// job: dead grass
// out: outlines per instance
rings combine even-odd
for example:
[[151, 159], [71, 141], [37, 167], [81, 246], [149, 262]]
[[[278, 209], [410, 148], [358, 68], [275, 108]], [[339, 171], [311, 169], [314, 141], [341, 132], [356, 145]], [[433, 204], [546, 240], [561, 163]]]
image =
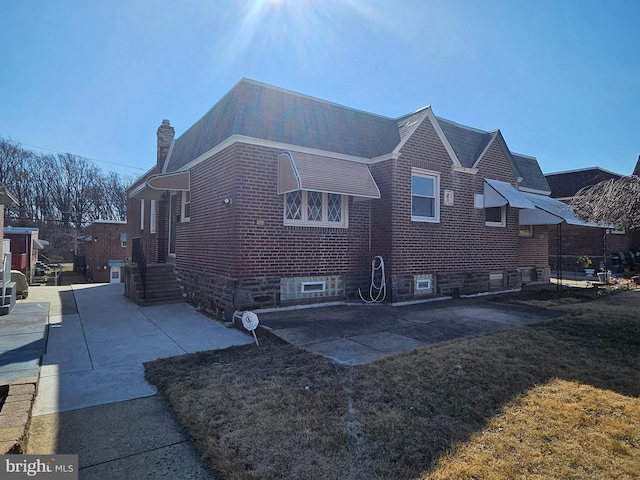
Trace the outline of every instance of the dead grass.
[[147, 364], [147, 377], [169, 400], [209, 466], [222, 479], [315, 478], [388, 479], [563, 478], [597, 479], [608, 478], [636, 478], [640, 463], [640, 292], [627, 291], [596, 301], [576, 303], [544, 298], [548, 306], [561, 309], [568, 314], [553, 322], [482, 337], [462, 339], [416, 350], [359, 367], [338, 366], [325, 359], [274, 341], [263, 340], [259, 349], [253, 345], [162, 360]]

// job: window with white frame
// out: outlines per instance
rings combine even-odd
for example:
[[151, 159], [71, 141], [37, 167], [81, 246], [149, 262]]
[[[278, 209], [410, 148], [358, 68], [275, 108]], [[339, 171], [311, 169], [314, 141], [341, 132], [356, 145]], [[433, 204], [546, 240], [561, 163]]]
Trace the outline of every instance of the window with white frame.
[[506, 227], [506, 205], [501, 207], [493, 207], [485, 208], [485, 225], [495, 227]]
[[190, 195], [190, 191], [183, 191], [182, 194], [181, 222], [185, 222], [190, 220], [190, 202], [191, 204]]
[[140, 229], [141, 231], [144, 230], [144, 210], [145, 202], [144, 200], [140, 200]]
[[533, 225], [520, 225], [519, 228], [519, 236], [522, 237], [533, 237]]
[[411, 213], [412, 221], [429, 222], [439, 222], [440, 205], [439, 194], [440, 187], [439, 183], [440, 177], [438, 173], [414, 168], [412, 171], [411, 183], [412, 187], [411, 192], [412, 196]]
[[157, 214], [156, 211], [156, 200], [151, 200], [150, 203], [150, 233], [156, 233]]
[[320, 226], [342, 227], [346, 228], [348, 225], [348, 197], [343, 195], [313, 191], [299, 190], [285, 194], [284, 199], [284, 225], [297, 225]]

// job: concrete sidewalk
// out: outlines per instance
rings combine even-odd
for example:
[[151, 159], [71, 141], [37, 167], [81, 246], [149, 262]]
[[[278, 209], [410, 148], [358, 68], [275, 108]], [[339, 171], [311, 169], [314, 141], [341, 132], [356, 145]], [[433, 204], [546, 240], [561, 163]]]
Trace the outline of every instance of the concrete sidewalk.
[[39, 294], [63, 296], [72, 292], [75, 308], [53, 308], [49, 320], [49, 336], [40, 372], [38, 392], [34, 406], [27, 450], [31, 454], [79, 453], [80, 478], [99, 479], [159, 478], [165, 476], [173, 478], [210, 478], [192, 449], [169, 407], [157, 396], [154, 388], [145, 381], [143, 362], [165, 357], [250, 343], [252, 338], [206, 317], [187, 304], [174, 304], [140, 308], [124, 298], [122, 284], [88, 284], [69, 287], [45, 287], [30, 292], [30, 300], [37, 300]]

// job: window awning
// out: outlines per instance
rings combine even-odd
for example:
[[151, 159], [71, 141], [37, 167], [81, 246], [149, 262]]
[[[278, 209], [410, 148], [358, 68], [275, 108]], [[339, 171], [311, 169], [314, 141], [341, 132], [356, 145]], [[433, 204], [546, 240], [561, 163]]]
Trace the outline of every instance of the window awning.
[[535, 208], [535, 205], [523, 195], [523, 193], [519, 191], [509, 183], [501, 181], [489, 179], [485, 179], [484, 188], [484, 208], [501, 207], [507, 204], [514, 208], [529, 209]]
[[123, 267], [125, 266], [125, 262], [122, 260], [115, 260], [109, 259], [107, 263], [108, 266], [111, 267]]
[[135, 198], [143, 200], [160, 200], [163, 194], [167, 191], [190, 191], [190, 171], [176, 172], [156, 175], [149, 177], [145, 183], [134, 190], [130, 195], [131, 198]]
[[49, 242], [45, 240], [35, 238], [33, 239], [32, 240], [32, 245], [33, 249], [41, 250], [45, 248], [45, 247], [49, 245]]
[[591, 227], [603, 227], [593, 222], [586, 222], [578, 218], [574, 213], [570, 206], [556, 199], [541, 195], [523, 192], [523, 195], [534, 204], [535, 209], [522, 209], [519, 213], [519, 221], [520, 225], [552, 225], [559, 224], [563, 222], [572, 225]]
[[366, 164], [323, 156], [296, 152], [283, 152], [279, 157], [278, 188], [278, 195], [299, 190], [318, 191], [367, 198], [380, 198], [380, 191]]
[[18, 201], [14, 194], [4, 185], [0, 185], [0, 205], [10, 205], [14, 204], [19, 205]]

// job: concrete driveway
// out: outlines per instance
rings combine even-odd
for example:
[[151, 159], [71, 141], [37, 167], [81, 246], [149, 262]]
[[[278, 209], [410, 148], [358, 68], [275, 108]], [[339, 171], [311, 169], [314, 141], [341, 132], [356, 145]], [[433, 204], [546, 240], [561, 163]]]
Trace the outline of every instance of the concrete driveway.
[[29, 300], [50, 304], [49, 331], [29, 433], [27, 453], [34, 454], [70, 453], [79, 455], [80, 479], [173, 478], [209, 479], [210, 475], [202, 466], [171, 410], [144, 379], [143, 362], [192, 352], [223, 348], [252, 342], [253, 338], [199, 314], [193, 307], [183, 303], [140, 308], [123, 297], [123, 285], [88, 284], [69, 287], [40, 287], [30, 292]]

